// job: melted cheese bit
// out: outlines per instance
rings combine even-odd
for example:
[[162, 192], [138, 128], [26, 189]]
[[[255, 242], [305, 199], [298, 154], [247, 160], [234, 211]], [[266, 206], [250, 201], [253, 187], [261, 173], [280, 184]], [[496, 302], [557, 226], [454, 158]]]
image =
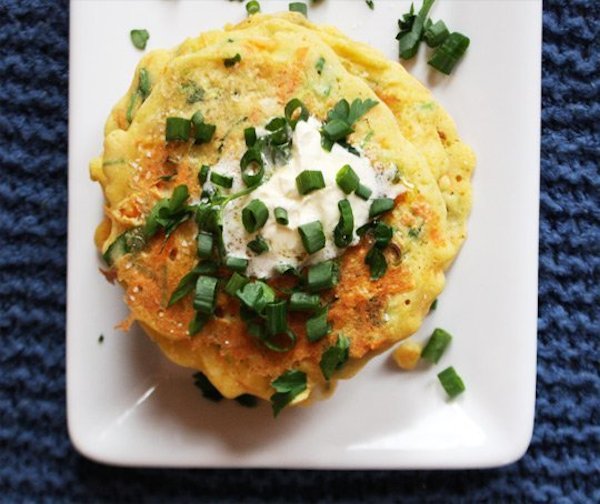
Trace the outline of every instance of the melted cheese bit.
[[[337, 257], [346, 249], [336, 247], [333, 237], [334, 230], [340, 218], [337, 202], [342, 199], [348, 199], [352, 207], [354, 219], [354, 239], [351, 245], [355, 245], [359, 240], [355, 230], [369, 221], [369, 210], [372, 199], [384, 197], [394, 198], [406, 189], [400, 184], [391, 182], [396, 174], [395, 167], [376, 170], [365, 155], [356, 156], [337, 144], [328, 152], [321, 147], [321, 123], [311, 116], [307, 121], [299, 121], [293, 134], [291, 157], [285, 165], [273, 168], [269, 179], [248, 196], [233, 201], [225, 207], [223, 215], [223, 239], [228, 255], [249, 259], [248, 275], [263, 278], [272, 276], [277, 265], [285, 264], [298, 267]], [[336, 184], [336, 174], [346, 164], [350, 165], [359, 177], [362, 184], [373, 190], [370, 200], [365, 201], [354, 194], [346, 195]], [[253, 199], [259, 199], [269, 208], [269, 217], [264, 227], [256, 233], [247, 233], [241, 221], [242, 209]], [[297, 227], [317, 220], [321, 221], [326, 238], [326, 247], [311, 256], [305, 252]], [[321, 170], [325, 181], [326, 187], [303, 196], [297, 191], [296, 178], [303, 170]], [[212, 168], [215, 172], [234, 177], [233, 192], [242, 188], [239, 163], [234, 161], [221, 161]], [[257, 256], [247, 250], [247, 244], [259, 234], [268, 242], [269, 251]], [[273, 210], [278, 207], [287, 210], [289, 221], [287, 226], [277, 224]]]

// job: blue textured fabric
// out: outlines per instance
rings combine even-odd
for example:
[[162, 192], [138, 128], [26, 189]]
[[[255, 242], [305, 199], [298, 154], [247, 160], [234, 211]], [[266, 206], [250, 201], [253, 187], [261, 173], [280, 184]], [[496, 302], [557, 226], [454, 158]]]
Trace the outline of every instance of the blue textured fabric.
[[0, 497], [1, 501], [233, 501], [360, 501], [366, 499], [415, 502], [489, 501], [498, 502], [600, 502], [600, 416], [599, 411], [600, 383], [598, 375], [600, 231], [599, 224], [600, 95], [598, 86], [600, 50], [600, 3], [596, 0], [547, 1], [544, 7], [542, 177], [540, 256], [538, 394], [534, 438], [526, 456], [516, 464], [496, 470], [449, 472], [420, 472], [208, 471], [169, 471], [111, 468], [89, 462], [74, 452], [66, 433], [64, 360], [67, 168], [68, 8], [67, 0], [0, 0]]

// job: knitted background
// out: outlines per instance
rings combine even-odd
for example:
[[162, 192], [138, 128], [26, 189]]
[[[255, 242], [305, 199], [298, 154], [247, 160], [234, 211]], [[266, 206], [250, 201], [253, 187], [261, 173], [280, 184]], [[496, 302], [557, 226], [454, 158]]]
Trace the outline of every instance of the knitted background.
[[539, 314], [539, 345], [536, 423], [532, 444], [526, 456], [516, 464], [497, 470], [446, 472], [341, 472], [226, 470], [194, 471], [120, 469], [102, 466], [83, 459], [74, 451], [67, 437], [65, 411], [65, 298], [67, 174], [68, 0], [0, 0], [0, 500], [8, 502], [43, 501], [259, 501], [269, 498], [279, 501], [358, 501], [369, 498], [413, 502], [455, 501], [600, 502], [600, 440], [599, 319], [600, 295], [599, 164], [600, 156], [600, 2], [596, 0], [547, 1], [544, 7], [542, 171]]

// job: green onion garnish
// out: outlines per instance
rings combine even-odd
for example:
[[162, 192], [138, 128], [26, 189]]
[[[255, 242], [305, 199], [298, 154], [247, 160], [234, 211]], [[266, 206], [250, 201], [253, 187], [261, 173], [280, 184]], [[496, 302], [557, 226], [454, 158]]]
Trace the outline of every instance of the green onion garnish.
[[449, 75], [458, 62], [462, 57], [466, 51], [470, 43], [470, 39], [462, 34], [457, 32], [452, 32], [445, 40], [442, 45], [438, 47], [429, 60], [428, 64], [437, 70], [447, 75]]
[[246, 10], [249, 16], [257, 13], [261, 10], [259, 2], [256, 0], [250, 0], [246, 5]]
[[355, 172], [350, 165], [345, 165], [337, 172], [336, 177], [336, 183], [345, 194], [349, 194], [357, 190], [359, 186], [360, 181], [358, 176]]
[[[295, 129], [296, 125], [300, 120], [307, 121], [309, 114], [308, 110], [302, 101], [296, 98], [289, 101], [285, 107], [285, 116], [292, 129]], [[298, 112], [297, 117], [295, 113], [299, 110], [299, 114]]]
[[449, 397], [453, 398], [465, 391], [465, 386], [463, 381], [452, 366], [450, 366], [441, 372], [437, 375], [439, 380]]
[[301, 195], [305, 195], [313, 191], [321, 189], [325, 187], [325, 183], [322, 172], [317, 170], [303, 170], [296, 178], [296, 183], [298, 191]]
[[235, 271], [229, 279], [224, 288], [225, 292], [231, 296], [235, 296], [237, 292], [245, 286], [249, 281], [247, 277], [236, 272]]
[[254, 146], [257, 140], [257, 136], [256, 131], [254, 127], [249, 127], [244, 130], [244, 135], [246, 146], [250, 148]]
[[422, 358], [434, 364], [437, 364], [451, 341], [452, 337], [449, 333], [442, 329], [436, 328], [432, 334], [428, 342], [421, 353], [421, 358]]
[[316, 310], [320, 307], [320, 297], [316, 294], [308, 294], [300, 292], [293, 292], [290, 298], [290, 303], [289, 307], [290, 311], [305, 312], [312, 312]]
[[217, 173], [213, 171], [210, 175], [210, 179], [212, 183], [221, 187], [227, 188], [231, 188], [233, 184], [233, 178], [231, 177], [222, 175]]
[[287, 226], [289, 224], [288, 211], [281, 207], [276, 207], [274, 211], [275, 218], [277, 223], [281, 225], [285, 225]]
[[[199, 265], [188, 273], [182, 277], [176, 288], [173, 292], [168, 302], [167, 307], [169, 307], [173, 305], [183, 298], [188, 294], [193, 291], [199, 275], [202, 274], [215, 274], [217, 270], [216, 264], [211, 261], [205, 261]], [[211, 267], [207, 269], [206, 265], [211, 265]]]
[[168, 141], [186, 141], [190, 138], [191, 124], [190, 120], [178, 117], [168, 117], [166, 121], [165, 139]]
[[374, 200], [373, 199], [369, 212], [369, 218], [371, 219], [391, 210], [394, 208], [394, 200], [390, 198], [379, 198]]
[[177, 227], [191, 217], [193, 210], [187, 203], [189, 196], [189, 191], [187, 186], [183, 184], [176, 187], [173, 192], [171, 198], [165, 198], [160, 200], [154, 205], [147, 218], [144, 228], [144, 236], [146, 240], [152, 238], [160, 229], [164, 229], [166, 239], [174, 232]]
[[353, 132], [352, 127], [345, 121], [338, 119], [333, 119], [325, 124], [323, 128], [323, 132], [331, 141], [335, 142], [343, 139], [351, 133]]
[[375, 6], [374, 5], [374, 0], [365, 0], [368, 7], [372, 10], [374, 10]]
[[225, 58], [223, 61], [225, 67], [229, 68], [232, 67], [241, 61], [241, 56], [238, 52], [235, 56], [229, 58]]
[[315, 68], [318, 74], [321, 75], [326, 61], [322, 56], [320, 56], [317, 61], [315, 65]]
[[424, 0], [423, 4], [417, 15], [413, 17], [405, 17], [410, 25], [409, 29], [400, 32], [397, 37], [399, 41], [400, 55], [401, 59], [410, 59], [416, 55], [419, 45], [423, 35], [424, 26], [429, 12], [435, 0]]
[[261, 153], [258, 149], [250, 148], [242, 157], [240, 163], [242, 174], [242, 179], [246, 186], [251, 187], [259, 184], [264, 176], [264, 162]]
[[290, 403], [295, 398], [307, 389], [307, 377], [304, 372], [297, 370], [288, 370], [271, 383], [276, 392], [270, 398], [272, 405], [273, 413], [275, 417], [280, 413], [282, 409]]
[[273, 336], [283, 333], [287, 330], [287, 305], [286, 301], [279, 301], [267, 304], [265, 307], [266, 327], [269, 334]]
[[307, 286], [310, 292], [315, 292], [332, 288], [338, 283], [338, 270], [336, 264], [332, 261], [326, 261], [309, 267], [307, 275]]
[[216, 278], [207, 276], [198, 276], [193, 304], [195, 310], [206, 315], [212, 314], [215, 308], [216, 292], [218, 282]]
[[207, 323], [209, 319], [207, 315], [197, 312], [194, 317], [190, 322], [188, 326], [188, 331], [191, 337], [200, 332]]
[[202, 165], [199, 172], [198, 177], [199, 181], [201, 185], [205, 183], [207, 181], [210, 169], [211, 168], [207, 165]]
[[393, 231], [392, 227], [382, 222], [377, 222], [372, 229], [372, 233], [376, 243], [379, 248], [383, 248], [387, 246], [390, 242], [393, 236]]
[[250, 202], [242, 211], [242, 222], [245, 228], [248, 233], [253, 233], [263, 227], [267, 220], [269, 215], [268, 207], [260, 200], [256, 199]]
[[342, 368], [349, 358], [349, 354], [350, 340], [342, 334], [340, 334], [335, 345], [327, 349], [322, 355], [320, 362], [320, 367], [324, 377], [327, 381], [333, 376], [334, 372]]
[[194, 136], [196, 144], [203, 144], [207, 143], [211, 141], [214, 135], [216, 130], [216, 126], [211, 124], [205, 123], [202, 113], [198, 111], [192, 116], [191, 121], [194, 126]]
[[382, 251], [378, 246], [373, 246], [369, 251], [365, 257], [365, 264], [369, 265], [370, 269], [370, 275], [372, 280], [378, 280], [386, 273], [387, 269], [387, 261]]
[[271, 350], [277, 352], [287, 352], [294, 347], [297, 339], [296, 335], [292, 330], [288, 328], [282, 332], [274, 335], [269, 334], [267, 328], [260, 322], [255, 319], [249, 322], [247, 326], [248, 333], [256, 338], [265, 346]]
[[314, 221], [298, 227], [298, 231], [301, 237], [305, 250], [310, 254], [317, 252], [325, 247], [326, 240], [322, 225], [320, 221]]
[[372, 194], [372, 190], [366, 186], [360, 183], [355, 192], [356, 195], [362, 199], [366, 201], [370, 198]]
[[199, 388], [203, 396], [204, 397], [214, 402], [218, 402], [223, 399], [223, 395], [214, 386], [203, 373], [198, 372], [193, 375], [194, 381], [194, 385]]
[[145, 29], [134, 29], [130, 31], [130, 37], [133, 45], [138, 49], [143, 50], [146, 48], [147, 42], [150, 37], [149, 32]]
[[269, 285], [260, 281], [255, 281], [244, 286], [241, 290], [237, 292], [237, 296], [244, 304], [248, 308], [260, 314], [264, 309], [267, 304], [275, 301], [275, 293]]
[[428, 20], [423, 37], [428, 46], [432, 48], [437, 47], [443, 43], [450, 34], [449, 30], [445, 24], [442, 20], [437, 21], [436, 23], [432, 23], [431, 20]]
[[212, 234], [202, 231], [197, 235], [197, 252], [199, 257], [204, 258], [208, 258], [211, 256], [214, 242], [214, 238]]
[[249, 263], [248, 259], [230, 256], [225, 257], [225, 266], [229, 269], [240, 273], [244, 273], [247, 268]]
[[291, 2], [293, 3], [289, 3], [289, 11], [292, 12], [297, 12], [304, 15], [306, 18], [307, 16], [307, 6], [305, 3], [301, 2]]
[[340, 213], [340, 219], [334, 230], [334, 241], [337, 247], [341, 248], [346, 247], [352, 242], [353, 238], [354, 222], [352, 208], [350, 202], [346, 199], [338, 201], [338, 206]]
[[269, 246], [267, 242], [259, 235], [254, 240], [250, 241], [247, 245], [248, 249], [249, 249], [257, 255], [260, 255], [269, 250]]
[[328, 308], [324, 308], [315, 315], [307, 320], [306, 325], [306, 331], [307, 337], [310, 342], [315, 342], [321, 339], [331, 331], [331, 325], [328, 321]]

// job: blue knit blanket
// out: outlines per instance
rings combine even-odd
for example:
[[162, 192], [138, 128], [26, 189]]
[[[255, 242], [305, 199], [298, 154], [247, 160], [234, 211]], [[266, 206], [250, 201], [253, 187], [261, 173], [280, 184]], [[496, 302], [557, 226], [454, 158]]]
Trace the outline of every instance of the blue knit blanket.
[[66, 431], [65, 404], [65, 294], [67, 190], [68, 1], [64, 0], [0, 0], [0, 502], [74, 501], [78, 502], [175, 501], [360, 501], [365, 499], [411, 502], [600, 502], [600, 392], [598, 343], [600, 336], [600, 243], [599, 220], [600, 178], [598, 171], [600, 156], [600, 2], [596, 0], [549, 0], [544, 4], [543, 97], [538, 376], [536, 422], [532, 444], [524, 458], [511, 466], [493, 470], [442, 472], [364, 472], [181, 470], [120, 469], [99, 465], [84, 459], [73, 450]]

